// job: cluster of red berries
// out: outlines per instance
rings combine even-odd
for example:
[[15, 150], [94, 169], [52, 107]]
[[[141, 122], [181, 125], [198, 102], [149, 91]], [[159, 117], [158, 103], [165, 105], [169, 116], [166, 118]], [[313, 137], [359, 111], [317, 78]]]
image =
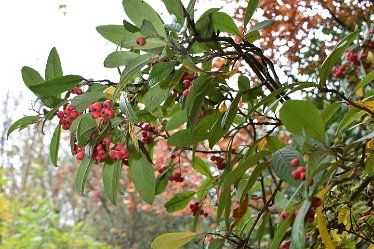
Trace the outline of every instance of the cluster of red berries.
[[334, 76], [334, 77], [339, 78], [343, 78], [345, 77], [344, 72], [346, 70], [346, 66], [345, 65], [341, 65], [337, 67], [334, 66], [332, 69], [332, 72]]
[[97, 161], [102, 162], [104, 161], [107, 155], [107, 153], [109, 150], [110, 143], [111, 141], [110, 137], [106, 137], [99, 143], [95, 145], [92, 154], [92, 159]]
[[109, 119], [114, 117], [114, 111], [112, 108], [112, 104], [110, 100], [106, 100], [103, 104], [99, 102], [96, 102], [90, 105], [89, 106], [89, 111], [91, 112], [91, 116], [95, 119], [102, 117], [103, 119], [103, 123], [105, 124]]
[[118, 144], [114, 147], [112, 149], [109, 153], [109, 156], [114, 159], [117, 160], [124, 160], [124, 164], [127, 165], [128, 165], [128, 161], [129, 153], [128, 149], [121, 143], [116, 143]]
[[72, 88], [71, 93], [78, 95], [82, 95], [84, 93], [82, 89], [78, 87], [73, 87], [73, 90]]
[[[199, 208], [199, 202], [194, 202], [196, 203], [190, 204], [190, 208], [192, 212], [192, 215], [195, 216], [196, 216], [198, 208]], [[200, 209], [200, 215], [204, 215], [202, 216], [206, 217], [208, 216], [208, 212], [207, 212], [202, 209]]]
[[58, 110], [57, 115], [60, 120], [59, 122], [64, 130], [69, 130], [72, 123], [79, 115], [82, 115], [82, 112], [80, 112], [76, 111], [74, 106], [72, 104], [68, 104], [64, 110], [63, 111], [59, 111]]
[[185, 90], [184, 89], [183, 93], [182, 93], [175, 89], [173, 91], [173, 96], [176, 97], [184, 95], [182, 96], [186, 97], [189, 93], [190, 89], [193, 84], [193, 81], [198, 77], [195, 75], [191, 74], [187, 72], [186, 71], [182, 77], [182, 84]]
[[142, 129], [143, 130], [141, 134], [142, 134], [142, 141], [144, 144], [148, 144], [152, 142], [154, 138], [154, 136], [157, 132], [155, 126], [148, 124], [150, 123], [139, 122], [138, 124]]
[[180, 172], [176, 172], [176, 173], [171, 174], [168, 178], [169, 181], [182, 182], [184, 181], [184, 176], [183, 178]]
[[223, 170], [226, 166], [226, 163], [225, 163], [223, 158], [218, 156], [214, 156], [214, 155], [210, 157], [211, 162], [212, 161], [215, 161], [217, 165], [217, 167], [219, 170]]
[[[312, 201], [311, 209], [309, 209], [305, 217], [305, 221], [309, 223], [313, 222], [314, 220], [315, 213], [316, 213], [314, 209], [320, 206], [322, 203], [321, 199], [317, 198], [319, 197], [314, 197]], [[280, 221], [283, 221], [287, 219], [291, 213], [289, 211], [285, 211], [281, 214]], [[293, 221], [292, 219], [291, 224], [293, 223], [295, 218], [298, 214], [299, 213], [299, 209], [298, 209], [293, 212], [294, 216]]]
[[[297, 169], [292, 172], [291, 175], [293, 179], [298, 180], [305, 181], [306, 177], [306, 171], [305, 167], [301, 166], [299, 166], [299, 159], [297, 158], [295, 158], [291, 160], [291, 166], [293, 167], [297, 167]], [[309, 186], [312, 186], [314, 184], [314, 180], [312, 177], [309, 182]]]
[[[357, 54], [352, 51], [348, 50], [346, 52], [346, 59], [348, 63], [353, 65], [358, 66], [360, 64], [359, 59]], [[364, 56], [364, 53], [363, 54]]]

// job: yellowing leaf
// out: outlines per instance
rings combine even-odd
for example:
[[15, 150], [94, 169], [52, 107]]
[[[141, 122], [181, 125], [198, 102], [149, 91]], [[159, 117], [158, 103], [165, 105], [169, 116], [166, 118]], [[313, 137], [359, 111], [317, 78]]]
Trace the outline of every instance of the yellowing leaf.
[[227, 106], [225, 102], [223, 102], [220, 106], [218, 111], [219, 111], [220, 114], [225, 113], [227, 109]]
[[314, 196], [317, 197], [323, 201], [324, 200], [326, 195], [331, 189], [331, 188], [335, 185], [331, 184], [329, 185], [320, 191]]
[[237, 70], [236, 68], [228, 72], [222, 74], [222, 77], [225, 79], [232, 77], [236, 72], [237, 74], [238, 68]]
[[269, 134], [265, 133], [257, 144], [258, 149], [260, 150], [264, 150], [264, 149], [267, 144], [267, 135]]
[[318, 228], [320, 236], [322, 240], [326, 247], [327, 248], [331, 249], [335, 249], [336, 247], [330, 236], [326, 225], [326, 221], [323, 215], [322, 210], [323, 209], [320, 205], [317, 209], [317, 216]]
[[151, 245], [152, 249], [176, 249], [180, 248], [184, 245], [191, 241], [199, 233], [189, 232], [178, 232], [174, 233], [166, 233], [159, 236], [153, 241]]
[[374, 54], [370, 51], [369, 53], [368, 51], [367, 60], [368, 61], [372, 64], [374, 64]]
[[372, 111], [374, 111], [374, 100], [363, 100], [361, 101], [353, 101], [357, 104], [361, 106], [363, 106], [367, 108]]
[[136, 133], [134, 124], [133, 124], [129, 122], [128, 124], [128, 128], [131, 139], [133, 142], [134, 146], [137, 152], [138, 150], [139, 152], [139, 147], [137, 134]]
[[359, 97], [363, 97], [364, 96], [364, 92], [362, 87], [360, 88], [356, 91], [356, 93]]
[[369, 148], [373, 148], [373, 139], [372, 139], [366, 144], [366, 148], [371, 149]]
[[106, 98], [111, 99], [114, 94], [115, 91], [115, 87], [111, 86], [107, 88], [103, 91], [106, 95], [107, 94]]

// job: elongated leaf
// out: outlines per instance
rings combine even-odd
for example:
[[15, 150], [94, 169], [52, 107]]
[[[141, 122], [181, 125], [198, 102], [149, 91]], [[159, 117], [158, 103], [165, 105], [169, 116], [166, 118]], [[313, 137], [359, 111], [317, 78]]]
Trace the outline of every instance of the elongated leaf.
[[182, 210], [183, 209], [189, 204], [193, 197], [196, 193], [193, 191], [188, 191], [184, 192], [180, 192], [175, 194], [169, 201], [164, 204], [164, 206], [169, 213], [170, 213]]
[[123, 92], [121, 96], [119, 107], [120, 107], [121, 112], [125, 114], [128, 121], [135, 124], [136, 123], [138, 123], [138, 119], [132, 107], [127, 98], [127, 96], [126, 92]]
[[77, 128], [77, 144], [79, 148], [84, 147], [87, 143], [92, 134], [93, 134], [96, 127], [96, 123], [94, 119], [90, 116], [84, 116], [79, 122]]
[[104, 25], [96, 27], [97, 32], [101, 35], [106, 39], [115, 44], [119, 46], [121, 46], [123, 41], [129, 36], [130, 32], [129, 32], [125, 29], [123, 25]]
[[365, 171], [370, 175], [374, 175], [374, 153], [371, 153], [369, 157], [366, 161], [365, 166]]
[[186, 113], [184, 110], [181, 110], [173, 115], [167, 123], [165, 127], [165, 130], [168, 131], [178, 128], [183, 124], [186, 122], [187, 122], [187, 118]]
[[72, 105], [74, 106], [76, 111], [82, 112], [86, 110], [89, 106], [91, 104], [101, 99], [104, 99], [106, 96], [106, 94], [102, 92], [87, 92], [87, 93], [74, 97], [71, 101]]
[[57, 166], [58, 153], [59, 149], [60, 140], [61, 134], [61, 126], [59, 123], [55, 129], [54, 133], [53, 134], [50, 146], [50, 157], [53, 164], [53, 165]]
[[225, 240], [223, 239], [216, 239], [212, 240], [209, 244], [208, 249], [222, 249], [225, 243]]
[[270, 166], [270, 163], [266, 162], [262, 163], [260, 163], [260, 164], [256, 166], [252, 173], [251, 173], [249, 178], [247, 182], [240, 198], [241, 201], [243, 201], [245, 197], [246, 194], [251, 190], [253, 186], [256, 182], [263, 171]]
[[298, 152], [288, 147], [279, 150], [272, 154], [272, 168], [274, 172], [278, 177], [294, 187], [298, 187], [302, 182], [303, 181], [293, 179], [291, 175], [293, 170], [295, 170], [295, 168], [291, 167], [290, 163], [292, 159], [296, 158], [300, 158], [300, 156]]
[[169, 13], [174, 15], [176, 17], [177, 21], [180, 25], [183, 25], [184, 21], [184, 15], [182, 7], [181, 8], [182, 4], [181, 0], [162, 0]]
[[251, 19], [259, 3], [259, 0], [249, 0], [248, 3], [245, 14], [244, 19], [244, 25], [242, 26], [246, 27], [248, 23]]
[[151, 245], [152, 249], [178, 249], [189, 242], [193, 239], [198, 235], [198, 233], [190, 232], [178, 232], [174, 233], [166, 233], [159, 236], [153, 241]]
[[169, 76], [170, 74], [174, 69], [174, 67], [179, 63], [175, 61], [173, 61], [171, 62], [159, 63], [153, 66], [150, 72], [149, 79], [149, 84], [152, 86]]
[[273, 20], [266, 20], [262, 21], [256, 24], [251, 28], [248, 30], [247, 31], [247, 32], [245, 36], [250, 33], [264, 28], [270, 26], [274, 24], [276, 22]]
[[157, 85], [153, 87], [150, 89], [149, 90], [144, 97], [144, 101], [145, 107], [150, 112], [160, 107], [163, 102], [170, 96], [170, 92], [172, 92], [168, 89], [162, 89], [158, 83]]
[[199, 186], [197, 193], [197, 197], [199, 202], [203, 201], [209, 189], [213, 187], [212, 186], [214, 182], [214, 178], [208, 177], [207, 177], [203, 183]]
[[330, 73], [333, 66], [340, 58], [345, 51], [359, 34], [361, 30], [357, 30], [347, 36], [343, 39], [336, 45], [331, 53], [325, 60], [323, 63], [319, 72], [320, 82], [320, 84], [325, 84], [328, 76]]
[[7, 135], [7, 140], [11, 133], [17, 129], [21, 130], [25, 128], [31, 124], [36, 123], [39, 121], [40, 117], [38, 116], [26, 116], [22, 118], [13, 123], [8, 130]]
[[240, 36], [240, 32], [233, 19], [228, 14], [221, 12], [216, 12], [212, 14], [212, 19], [214, 27], [214, 30], [218, 30], [221, 32], [227, 32], [227, 33], [235, 35]]
[[151, 163], [147, 159], [145, 155], [141, 151], [135, 156], [130, 156], [130, 173], [136, 189], [144, 201], [152, 205], [154, 198], [155, 194], [156, 182], [153, 168]]
[[102, 176], [104, 187], [105, 192], [108, 198], [111, 202], [112, 204], [116, 205], [117, 194], [119, 187], [119, 180], [122, 167], [122, 160], [114, 160], [110, 159], [105, 162], [103, 166], [103, 171]]
[[319, 234], [322, 240], [326, 247], [327, 248], [335, 249], [336, 247], [329, 234], [328, 229], [326, 224], [326, 220], [323, 214], [322, 207], [323, 206], [319, 206], [316, 211], [318, 228], [319, 232]]
[[365, 76], [356, 86], [353, 90], [351, 94], [349, 95], [351, 96], [358, 90], [362, 87], [364, 87], [368, 84], [372, 82], [374, 79], [374, 70], [372, 71]]
[[340, 123], [338, 128], [336, 132], [336, 134], [338, 134], [344, 129], [350, 125], [355, 121], [361, 118], [365, 113], [366, 112], [355, 107], [352, 107], [344, 117], [342, 121]]
[[311, 204], [310, 200], [305, 200], [300, 208], [298, 213], [295, 219], [294, 223], [292, 227], [291, 240], [291, 249], [305, 249], [305, 227], [304, 220], [307, 213], [311, 205]]
[[36, 85], [42, 82], [44, 82], [44, 80], [43, 78], [37, 71], [30, 67], [24, 66], [21, 70], [23, 80], [25, 84], [29, 89], [30, 87], [31, 86]]
[[83, 195], [85, 187], [85, 186], [90, 169], [93, 163], [93, 161], [87, 156], [85, 156], [83, 160], [81, 162], [76, 174], [75, 179], [75, 187], [78, 192]]
[[[298, 100], [290, 100], [286, 101], [280, 111], [280, 118], [288, 131], [300, 136], [304, 135], [303, 134], [303, 128], [307, 134], [307, 135], [323, 143], [325, 139], [324, 123], [318, 110], [312, 103], [306, 101]], [[309, 115], [304, 115], [307, 113]]]
[[142, 67], [143, 67], [154, 58], [155, 54], [142, 54], [144, 55], [140, 55], [134, 59], [129, 62], [127, 66], [123, 72], [122, 71], [120, 83], [118, 84], [113, 95], [113, 99], [116, 99], [124, 88], [128, 80], [132, 78], [132, 76], [133, 76], [140, 71]]
[[45, 72], [45, 78], [47, 81], [58, 78], [63, 76], [63, 72], [62, 70], [60, 58], [56, 48], [54, 46], [51, 50], [48, 58], [46, 67]]
[[157, 195], [163, 192], [165, 189], [168, 183], [168, 177], [173, 173], [169, 170], [167, 170], [157, 178], [156, 183], [155, 195]]
[[188, 130], [180, 130], [171, 135], [168, 139], [168, 145], [172, 146], [181, 147], [186, 147], [195, 144], [196, 142], [191, 136], [191, 135]]
[[41, 94], [47, 96], [51, 96], [59, 94], [69, 90], [78, 85], [84, 78], [80, 76], [76, 75], [67, 75], [51, 80], [38, 84], [30, 86], [30, 88], [34, 93]]
[[270, 249], [278, 249], [289, 227], [294, 216], [293, 214], [292, 214], [288, 216], [287, 219], [280, 223], [280, 225], [276, 232], [271, 244]]
[[280, 140], [275, 136], [267, 136], [266, 138], [267, 148], [269, 151], [273, 153], [283, 148], [284, 148], [284, 146]]
[[341, 107], [341, 103], [340, 102], [336, 102], [331, 104], [324, 109], [321, 114], [322, 119], [325, 124], [331, 119], [340, 108]]
[[127, 65], [134, 59], [139, 56], [139, 54], [127, 51], [117, 51], [113, 52], [106, 57], [104, 61], [104, 67], [109, 68], [114, 68]]
[[195, 156], [192, 162], [192, 165], [194, 169], [203, 175], [210, 177], [213, 177], [210, 169], [208, 164], [202, 159], [199, 157]]
[[150, 5], [145, 2], [141, 0], [123, 0], [123, 6], [127, 16], [133, 21], [138, 28], [140, 28], [143, 22], [143, 20], [147, 20], [151, 22], [157, 32], [160, 36], [166, 37], [166, 32], [163, 25], [163, 21], [162, 20], [158, 14]]

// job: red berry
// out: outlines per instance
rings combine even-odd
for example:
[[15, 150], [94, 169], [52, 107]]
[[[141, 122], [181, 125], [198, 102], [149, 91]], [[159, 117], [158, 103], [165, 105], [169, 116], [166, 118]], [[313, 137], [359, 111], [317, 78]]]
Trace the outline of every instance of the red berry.
[[144, 37], [139, 37], [138, 39], [137, 37], [136, 43], [141, 46], [145, 45], [146, 43], [146, 41]]
[[305, 181], [306, 175], [306, 173], [305, 172], [301, 172], [300, 174], [300, 178], [299, 179], [303, 181]]
[[183, 81], [183, 85], [185, 88], [189, 88], [191, 85], [191, 81], [186, 79], [186, 80]]
[[288, 217], [290, 214], [290, 212], [288, 211], [284, 211], [281, 216], [280, 219], [282, 221], [283, 221], [288, 218]]
[[305, 167], [301, 166], [297, 168], [296, 171], [301, 172], [299, 173], [305, 172], [306, 172], [306, 171]]
[[74, 106], [72, 104], [68, 104], [66, 108], [67, 110], [72, 111], [74, 110]]
[[106, 108], [108, 109], [112, 107], [112, 102], [110, 100], [106, 100], [106, 102], [105, 100], [103, 104], [104, 108]]
[[206, 213], [205, 211], [203, 215], [205, 216], [203, 217], [205, 217], [209, 216], [208, 215], [207, 211]]
[[59, 112], [58, 110], [57, 115], [59, 119], [63, 119], [65, 115], [64, 112], [60, 111]]
[[316, 208], [320, 206], [322, 203], [321, 199], [317, 197], [314, 197], [312, 201], [312, 207]]
[[80, 152], [76, 154], [77, 161], [78, 160], [83, 160], [84, 156], [85, 156], [83, 152]]
[[78, 116], [79, 116], [77, 111], [73, 111], [70, 113], [70, 117], [73, 119], [74, 119]]
[[216, 159], [216, 155], [215, 157], [214, 155], [210, 157], [211, 162], [212, 161], [215, 161]]
[[291, 165], [292, 167], [296, 167], [299, 166], [299, 159], [297, 158], [295, 158], [291, 160]]
[[103, 139], [103, 143], [107, 145], [109, 145], [111, 141], [111, 138], [110, 137], [106, 137]]
[[100, 112], [102, 109], [102, 104], [99, 102], [94, 102], [92, 108], [93, 106], [93, 111], [95, 111]]
[[99, 112], [93, 111], [95, 112], [91, 112], [91, 114], [92, 118], [96, 119], [100, 117], [101, 117], [101, 116], [100, 112]]
[[300, 174], [302, 174], [298, 171], [297, 170], [293, 171], [291, 175], [292, 175], [292, 178], [296, 180], [300, 179]]
[[314, 179], [312, 177], [309, 182], [308, 186], [312, 186], [314, 183]]
[[185, 96], [186, 97], [189, 93], [189, 89], [187, 89], [183, 91], [183, 96]]

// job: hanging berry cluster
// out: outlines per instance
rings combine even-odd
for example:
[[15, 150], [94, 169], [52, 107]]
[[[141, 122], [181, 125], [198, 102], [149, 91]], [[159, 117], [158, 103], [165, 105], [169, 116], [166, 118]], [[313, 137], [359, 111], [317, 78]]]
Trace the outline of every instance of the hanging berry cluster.
[[148, 123], [140, 122], [139, 121], [138, 125], [142, 130], [141, 134], [142, 138], [141, 139], [144, 144], [148, 144], [153, 142], [154, 138], [157, 133], [157, 131], [156, 127]]
[[91, 113], [92, 118], [97, 119], [101, 117], [104, 119], [102, 120], [103, 124], [107, 123], [109, 119], [114, 117], [114, 111], [112, 108], [112, 104], [110, 100], [106, 100], [103, 104], [99, 102], [96, 102], [92, 104], [89, 106], [89, 110]]
[[72, 104], [68, 104], [63, 111], [59, 111], [58, 110], [57, 115], [60, 120], [59, 122], [64, 130], [69, 130], [72, 123], [78, 116], [82, 115], [82, 112], [80, 112], [76, 111], [74, 106]]
[[[292, 171], [291, 175], [293, 179], [298, 180], [305, 181], [306, 177], [306, 171], [305, 167], [301, 166], [299, 166], [299, 159], [297, 158], [295, 158], [291, 160], [291, 166], [293, 167], [297, 167], [297, 169], [293, 171]], [[312, 177], [309, 182], [309, 186], [312, 186], [314, 184], [314, 180]]]
[[220, 171], [221, 170], [225, 169], [226, 165], [225, 161], [224, 163], [224, 158], [217, 156], [214, 155], [210, 157], [211, 162], [212, 161], [215, 161], [217, 165], [217, 167]]
[[[196, 216], [197, 212], [199, 208], [199, 202], [194, 202], [196, 203], [190, 204], [190, 208], [193, 216]], [[200, 215], [204, 215], [202, 216], [206, 217], [208, 216], [208, 212], [204, 210], [201, 207], [200, 211]]]
[[182, 91], [184, 92], [179, 91], [176, 89], [173, 90], [173, 96], [176, 97], [184, 96], [185, 98], [189, 93], [190, 89], [193, 84], [193, 83], [197, 78], [197, 76], [186, 72], [182, 77], [182, 85], [184, 90]]

